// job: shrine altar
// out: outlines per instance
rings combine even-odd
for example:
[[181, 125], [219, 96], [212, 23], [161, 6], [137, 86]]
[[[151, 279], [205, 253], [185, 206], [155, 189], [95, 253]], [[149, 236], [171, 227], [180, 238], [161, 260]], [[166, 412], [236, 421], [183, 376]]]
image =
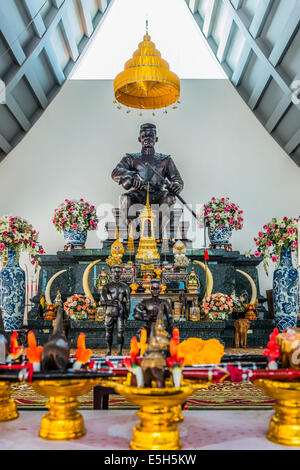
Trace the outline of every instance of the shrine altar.
[[[93, 261], [101, 259], [99, 263], [93, 267], [89, 277], [89, 284], [90, 290], [95, 300], [99, 301], [100, 295], [96, 285], [96, 281], [102, 269], [110, 271], [104, 259], [111, 254], [108, 249], [76, 249], [69, 251], [60, 251], [55, 255], [41, 255], [41, 261], [37, 294], [31, 299], [33, 307], [28, 314], [28, 329], [33, 331], [37, 336], [38, 344], [44, 344], [52, 331], [53, 325], [51, 321], [38, 318], [38, 312], [40, 295], [44, 293], [48, 280], [57, 272], [63, 269], [67, 270], [55, 279], [51, 287], [50, 295], [54, 300], [57, 289], [61, 291], [63, 301], [74, 293], [83, 294], [82, 278], [86, 267]], [[252, 277], [256, 285], [258, 294], [258, 319], [251, 321], [251, 326], [248, 332], [248, 347], [263, 347], [267, 344], [269, 335], [273, 330], [275, 324], [266, 307], [266, 298], [260, 294], [257, 266], [261, 261], [254, 257], [249, 258], [236, 251], [231, 252], [212, 248], [209, 252], [209, 261], [208, 265], [213, 277], [213, 292], [223, 292], [229, 295], [234, 291], [239, 295], [244, 290], [251, 294], [251, 290], [247, 279], [238, 273], [236, 269], [241, 269]], [[203, 250], [186, 250], [190, 261], [187, 271], [188, 274], [193, 267], [200, 281], [200, 287], [196, 293], [190, 293], [184, 284], [176, 279], [176, 271], [174, 275], [174, 280], [166, 281], [167, 289], [161, 296], [170, 300], [174, 312], [175, 308], [180, 302], [180, 297], [185, 300], [184, 314], [179, 317], [175, 318], [175, 325], [179, 327], [180, 337], [184, 339], [193, 336], [205, 339], [217, 338], [227, 347], [234, 347], [234, 318], [222, 321], [190, 321], [189, 312], [193, 299], [202, 299], [205, 293], [206, 286], [205, 271], [192, 260], [204, 261], [204, 255]], [[79, 332], [85, 332], [87, 348], [106, 348], [104, 321], [87, 320], [83, 321], [68, 320], [67, 332], [71, 347], [75, 347]], [[132, 311], [135, 304], [150, 295], [141, 290], [131, 295], [131, 313], [126, 323], [124, 348], [128, 347], [132, 336], [143, 326], [142, 322], [132, 319]], [[124, 264], [128, 261], [129, 256], [125, 253], [123, 259]], [[171, 255], [166, 255], [166, 261], [171, 260]], [[129, 277], [126, 281], [130, 283]]]

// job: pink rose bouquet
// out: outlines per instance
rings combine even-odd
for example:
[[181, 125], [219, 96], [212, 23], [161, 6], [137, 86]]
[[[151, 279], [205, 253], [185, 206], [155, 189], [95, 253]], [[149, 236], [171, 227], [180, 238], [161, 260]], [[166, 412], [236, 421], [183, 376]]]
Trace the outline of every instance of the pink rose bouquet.
[[205, 299], [202, 309], [202, 312], [206, 314], [207, 318], [211, 320], [227, 320], [230, 314], [232, 314], [233, 308], [233, 302], [231, 298], [225, 294], [221, 293], [215, 293], [206, 298]]
[[298, 219], [294, 218], [289, 218], [285, 216], [281, 219], [274, 218], [269, 222], [264, 225], [262, 231], [258, 232], [258, 237], [255, 237], [254, 240], [256, 247], [254, 254], [255, 257], [264, 257], [264, 268], [267, 274], [268, 260], [270, 259], [274, 262], [279, 261], [281, 250], [283, 246], [290, 246], [292, 251], [296, 251], [298, 246]]
[[206, 226], [207, 226], [213, 229], [217, 227], [224, 227], [239, 230], [243, 228], [244, 219], [242, 210], [240, 210], [239, 206], [232, 202], [228, 197], [225, 197], [218, 199], [214, 197], [203, 206], [201, 217], [205, 220]]
[[39, 241], [39, 234], [27, 220], [23, 219], [19, 216], [4, 215], [0, 219], [0, 257], [4, 255], [7, 249], [15, 250], [18, 256], [23, 251], [27, 251], [30, 255], [32, 264], [36, 263], [37, 256], [45, 253], [43, 248]]
[[52, 222], [57, 231], [62, 232], [66, 229], [70, 229], [82, 231], [87, 231], [96, 230], [98, 223], [98, 219], [96, 215], [96, 209], [94, 205], [91, 205], [82, 198], [79, 201], [75, 200], [69, 200], [67, 199], [62, 203], [55, 209], [53, 218]]

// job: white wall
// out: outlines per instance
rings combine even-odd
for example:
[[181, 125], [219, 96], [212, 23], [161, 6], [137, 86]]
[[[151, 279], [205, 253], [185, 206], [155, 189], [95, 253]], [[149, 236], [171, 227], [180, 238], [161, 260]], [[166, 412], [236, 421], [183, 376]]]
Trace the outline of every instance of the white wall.
[[[234, 249], [245, 251], [252, 247], [252, 240], [264, 223], [274, 216], [298, 216], [300, 212], [299, 204], [300, 188], [300, 170], [264, 129], [227, 80], [182, 80], [181, 105], [167, 114], [158, 111], [154, 117], [149, 112], [140, 118], [136, 110], [127, 115], [125, 110], [119, 111], [113, 103], [113, 92], [112, 81], [74, 81], [66, 82], [62, 90], [22, 141], [0, 164], [0, 214], [9, 213], [27, 218], [40, 233], [41, 240], [48, 254], [63, 248], [63, 236], [54, 230], [51, 220], [54, 208], [66, 198], [85, 198], [93, 204], [110, 203], [116, 206], [122, 190], [111, 178], [111, 171], [126, 152], [139, 152], [140, 146], [137, 140], [140, 124], [149, 121], [156, 124], [159, 140], [155, 150], [172, 155], [185, 182], [182, 198], [193, 204], [205, 202], [213, 196], [219, 197], [228, 196], [244, 210], [245, 224], [242, 232], [234, 232], [232, 240]], [[98, 247], [99, 243], [95, 232], [89, 232], [87, 247]], [[272, 275], [268, 278], [261, 272], [261, 287], [262, 293], [271, 285]]]

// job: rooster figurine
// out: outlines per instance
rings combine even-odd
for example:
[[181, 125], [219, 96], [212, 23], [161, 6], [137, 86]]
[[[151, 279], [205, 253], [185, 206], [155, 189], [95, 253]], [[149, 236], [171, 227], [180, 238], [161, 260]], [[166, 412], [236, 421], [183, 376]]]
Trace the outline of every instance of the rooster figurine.
[[23, 353], [23, 346], [19, 346], [18, 343], [17, 339], [18, 337], [18, 332], [16, 331], [14, 331], [11, 336], [10, 341], [9, 349], [7, 358], [6, 359], [9, 363], [13, 362], [20, 358], [20, 357]]
[[87, 364], [89, 361], [92, 354], [92, 350], [90, 349], [86, 349], [85, 339], [85, 335], [84, 333], [80, 333], [80, 334], [77, 341], [77, 349], [75, 352], [76, 361], [74, 362], [73, 369], [75, 370], [80, 369], [83, 364]]
[[35, 336], [33, 332], [29, 330], [28, 337], [28, 348], [25, 348], [25, 354], [29, 362], [33, 364], [33, 370], [36, 371], [40, 371], [41, 355], [42, 355], [43, 347], [41, 346], [37, 346], [37, 344]]

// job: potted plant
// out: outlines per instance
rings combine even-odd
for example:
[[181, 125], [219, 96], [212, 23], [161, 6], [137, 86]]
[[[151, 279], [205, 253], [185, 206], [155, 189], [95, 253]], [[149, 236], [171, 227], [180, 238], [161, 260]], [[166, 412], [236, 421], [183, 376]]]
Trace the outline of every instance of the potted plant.
[[63, 232], [66, 246], [79, 246], [84, 247], [87, 237], [87, 232], [96, 229], [98, 224], [98, 219], [96, 215], [96, 210], [94, 205], [91, 205], [82, 198], [79, 201], [66, 199], [55, 209], [53, 219], [53, 224], [57, 231]]
[[215, 293], [205, 298], [202, 309], [202, 311], [206, 316], [208, 320], [216, 321], [217, 320], [227, 320], [232, 313], [233, 309], [233, 302], [231, 298], [225, 294], [221, 293]]
[[38, 255], [44, 254], [44, 250], [39, 241], [39, 234], [28, 221], [18, 216], [3, 215], [0, 219], [0, 256], [3, 260], [3, 267], [0, 273], [0, 300], [5, 331], [22, 331], [25, 306], [25, 295], [26, 287], [24, 270], [19, 265], [19, 259], [21, 251], [27, 251], [31, 259], [31, 263], [36, 265], [38, 261]]
[[91, 299], [80, 294], [76, 294], [69, 297], [64, 303], [64, 309], [70, 318], [70, 319], [78, 321], [84, 320], [88, 320], [89, 315], [95, 315], [95, 308]]
[[263, 264], [266, 274], [268, 275], [268, 263], [270, 259], [277, 265], [274, 271], [273, 280], [273, 295], [275, 322], [277, 327], [280, 331], [290, 327], [291, 328], [295, 327], [297, 323], [298, 307], [298, 270], [293, 266], [292, 257], [292, 252], [297, 252], [298, 242], [298, 219], [285, 216], [283, 219], [274, 218], [269, 222], [263, 226], [263, 230], [258, 233], [258, 237], [254, 238], [256, 249], [254, 256], [264, 258]]
[[201, 214], [208, 229], [208, 233], [210, 240], [213, 245], [217, 244], [221, 244], [225, 245], [229, 244], [229, 241], [232, 234], [232, 230], [241, 230], [243, 227], [244, 218], [243, 217], [243, 211], [227, 197], [218, 199], [212, 196], [212, 199], [204, 205]]

